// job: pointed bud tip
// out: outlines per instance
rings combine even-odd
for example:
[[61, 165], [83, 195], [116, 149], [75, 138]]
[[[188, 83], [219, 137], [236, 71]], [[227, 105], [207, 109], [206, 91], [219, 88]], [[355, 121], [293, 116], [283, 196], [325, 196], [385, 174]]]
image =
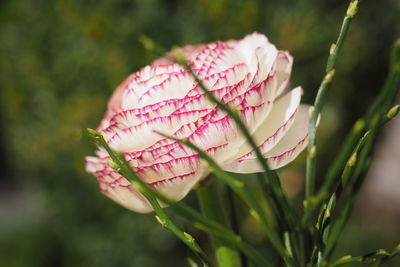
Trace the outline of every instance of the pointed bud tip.
[[378, 249], [376, 253], [376, 255], [381, 256], [389, 256], [392, 254], [390, 253], [384, 249]]
[[163, 226], [165, 226], [165, 222], [157, 215], [155, 217], [158, 223], [162, 225]]
[[358, 119], [354, 125], [353, 130], [354, 133], [358, 133], [362, 131], [364, 129], [365, 125], [365, 121], [363, 119], [359, 119], [359, 121]]
[[336, 48], [336, 44], [334, 43], [332, 43], [330, 49], [329, 53], [331, 56], [334, 52]]
[[183, 232], [184, 236], [186, 237], [188, 241], [192, 242], [196, 240], [192, 237], [194, 236], [192, 236], [188, 233], [187, 232]]
[[99, 141], [102, 136], [100, 133], [95, 130], [91, 128], [86, 128], [86, 132], [87, 136], [88, 136], [96, 141]]
[[331, 213], [329, 209], [328, 208], [325, 212], [325, 218], [330, 218], [331, 217]]
[[349, 5], [349, 6], [347, 10], [346, 15], [351, 18], [355, 16], [357, 12], [358, 6], [358, 0], [353, 0]]
[[388, 119], [392, 119], [393, 118], [398, 114], [400, 109], [400, 105], [395, 105], [397, 106], [392, 107], [387, 113], [386, 115]]
[[316, 157], [317, 149], [315, 145], [310, 149], [309, 156], [311, 158], [315, 158]]
[[115, 170], [119, 170], [120, 168], [119, 164], [118, 164], [112, 160], [111, 159], [107, 159], [106, 161], [107, 163], [110, 167], [111, 168]]
[[352, 167], [356, 164], [357, 160], [357, 153], [353, 153], [348, 161], [348, 166]]
[[325, 82], [329, 83], [332, 82], [333, 78], [335, 74], [335, 69], [330, 70], [326, 75], [324, 79], [325, 81]]
[[99, 135], [100, 135], [97, 131], [91, 128], [86, 128], [86, 130], [89, 134], [94, 136]]

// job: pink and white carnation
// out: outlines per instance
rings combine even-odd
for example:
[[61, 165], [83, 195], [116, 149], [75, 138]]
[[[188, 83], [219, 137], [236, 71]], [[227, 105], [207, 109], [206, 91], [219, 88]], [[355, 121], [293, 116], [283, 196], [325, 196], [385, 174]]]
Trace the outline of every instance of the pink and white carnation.
[[[130, 165], [144, 181], [156, 190], [175, 200], [181, 200], [204, 178], [210, 173], [210, 169], [203, 163], [197, 153], [174, 140], [167, 139], [154, 132], [155, 130], [180, 139], [187, 138], [211, 156], [226, 171], [238, 173], [251, 173], [263, 171], [252, 150], [230, 117], [209, 101], [191, 75], [180, 65], [165, 57], [129, 76], [115, 91], [109, 102], [107, 111], [97, 130], [102, 134], [111, 148], [124, 154]], [[194, 72], [220, 101], [237, 110], [259, 147], [271, 169], [279, 168], [291, 162], [307, 145], [308, 115], [309, 106], [299, 104], [303, 90], [299, 87], [289, 90], [289, 82], [293, 59], [288, 52], [279, 50], [262, 34], [254, 33], [241, 40], [235, 40], [183, 47], [182, 51]], [[145, 198], [132, 187], [130, 182], [107, 164], [108, 154], [100, 147], [96, 152], [97, 157], [86, 157], [86, 170], [97, 177], [102, 192], [115, 201], [129, 209], [143, 213], [153, 211]]]

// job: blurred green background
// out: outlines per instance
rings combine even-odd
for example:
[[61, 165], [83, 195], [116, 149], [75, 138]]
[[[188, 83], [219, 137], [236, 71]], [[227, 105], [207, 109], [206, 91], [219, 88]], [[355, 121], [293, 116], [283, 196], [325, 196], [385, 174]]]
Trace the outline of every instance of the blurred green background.
[[[185, 258], [191, 255], [183, 245], [156, 223], [152, 215], [134, 214], [117, 205], [99, 193], [96, 180], [83, 171], [83, 157], [93, 153], [94, 146], [81, 138], [81, 128], [96, 127], [105, 111], [107, 99], [118, 84], [128, 75], [153, 60], [138, 41], [140, 35], [145, 34], [164, 47], [238, 38], [255, 31], [264, 33], [281, 49], [289, 50], [295, 57], [292, 82], [294, 86], [301, 85], [305, 88], [304, 102], [311, 103], [323, 74], [329, 46], [336, 38], [348, 1], [290, 0], [198, 0], [133, 0], [96, 1], [58, 0], [10, 0], [0, 2], [0, 245], [0, 266], [12, 267], [29, 266], [108, 266], [186, 266]], [[400, 33], [400, 4], [397, 0], [378, 1], [366, 0], [361, 3], [359, 13], [351, 28], [339, 65], [320, 130], [322, 149], [319, 171], [323, 172], [353, 121], [365, 111], [379, 90], [386, 73], [390, 45]], [[396, 223], [361, 216], [362, 212], [355, 211], [338, 248], [338, 253], [358, 254], [382, 247], [389, 249], [400, 240], [400, 217]], [[283, 170], [288, 188], [301, 186], [303, 160]], [[387, 266], [400, 266], [398, 259]], [[184, 201], [193, 201], [193, 195]]]

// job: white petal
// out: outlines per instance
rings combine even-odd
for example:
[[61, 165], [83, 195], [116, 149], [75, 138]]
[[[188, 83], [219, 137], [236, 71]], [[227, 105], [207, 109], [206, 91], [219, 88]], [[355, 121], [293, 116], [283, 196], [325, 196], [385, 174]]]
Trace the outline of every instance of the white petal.
[[[202, 172], [191, 173], [184, 175], [174, 177], [167, 179], [151, 184], [152, 187], [157, 191], [163, 194], [167, 197], [173, 200], [178, 201], [184, 198], [197, 183], [209, 173]], [[144, 196], [136, 191], [132, 186], [125, 186], [117, 185], [113, 187], [109, 187], [102, 192], [118, 203], [133, 211], [141, 213], [148, 213], [154, 211], [150, 204]], [[163, 206], [166, 206], [162, 203], [159, 203]]]
[[201, 117], [206, 115], [210, 111], [204, 110], [192, 110], [194, 111], [184, 112], [163, 117], [159, 117], [127, 128], [124, 128], [117, 124], [103, 131], [102, 131], [109, 145], [114, 149], [120, 152], [132, 152], [142, 150], [163, 138], [153, 131], [156, 130], [160, 131], [168, 135], [172, 135], [182, 127], [183, 125], [193, 123], [200, 119]]
[[295, 120], [292, 126], [289, 130], [276, 146], [264, 155], [268, 160], [268, 162], [272, 169], [276, 169], [281, 167], [287, 164], [296, 158], [303, 150], [307, 146], [308, 140], [309, 110], [311, 106], [308, 105], [301, 105]]
[[277, 58], [275, 62], [275, 75], [277, 76], [278, 82], [278, 87], [276, 92], [276, 96], [278, 97], [288, 89], [290, 76], [293, 62], [293, 58], [292, 57], [288, 52], [284, 51], [279, 51], [278, 54]]
[[209, 173], [208, 171], [202, 170], [195, 173], [189, 174], [185, 176], [176, 177], [172, 179], [168, 179], [160, 182], [158, 182], [152, 185], [157, 191], [174, 200], [178, 201], [184, 198], [198, 183], [200, 181], [206, 177]]
[[[260, 125], [252, 134], [253, 137], [257, 145], [258, 145], [262, 152], [268, 152], [272, 147], [278, 143], [290, 128], [295, 118], [300, 103], [302, 92], [302, 87], [297, 87], [272, 104], [272, 108], [267, 117], [262, 121]], [[251, 150], [250, 145], [246, 142], [242, 144], [234, 158], [238, 158], [246, 155], [247, 157], [252, 155], [247, 155]]]
[[248, 35], [243, 39], [237, 42], [234, 48], [241, 53], [245, 62], [246, 62], [249, 67], [251, 72], [255, 74], [259, 69], [266, 72], [268, 74], [271, 68], [272, 64], [275, 60], [277, 52], [277, 50], [274, 45], [271, 44], [266, 37], [267, 36], [257, 33], [252, 34]]
[[140, 213], [148, 213], [154, 210], [148, 202], [146, 198], [141, 194], [129, 187], [117, 186], [113, 188], [109, 188], [107, 191], [103, 191], [104, 194], [119, 204], [133, 211]]
[[[102, 192], [116, 202], [129, 209], [141, 213], [147, 213], [153, 210], [147, 199], [133, 188], [129, 181], [122, 176], [116, 171], [110, 168], [105, 161], [94, 157], [86, 157], [86, 170], [95, 175], [99, 183], [100, 188]], [[147, 181], [155, 180], [157, 181], [148, 183], [151, 187], [173, 200], [178, 201], [185, 197], [194, 186], [210, 172], [200, 166], [191, 168], [189, 163], [185, 168], [179, 161], [172, 166], [167, 163], [160, 165], [149, 167], [156, 168], [152, 171], [146, 171], [147, 173], [140, 171], [139, 175], [144, 174], [143, 180]], [[171, 174], [171, 169], [167, 172], [162, 168], [172, 168], [177, 175], [168, 178], [160, 179], [160, 175], [166, 175]], [[156, 177], [148, 177], [152, 172]]]
[[[310, 106], [306, 105], [301, 105], [297, 115], [292, 125], [285, 135], [276, 146], [267, 153], [263, 154], [270, 168], [275, 169], [279, 168], [287, 164], [297, 157], [307, 144], [309, 113]], [[237, 159], [223, 165], [221, 166], [227, 171], [238, 173], [246, 173], [263, 172], [263, 170], [257, 159], [254, 156], [242, 159]]]

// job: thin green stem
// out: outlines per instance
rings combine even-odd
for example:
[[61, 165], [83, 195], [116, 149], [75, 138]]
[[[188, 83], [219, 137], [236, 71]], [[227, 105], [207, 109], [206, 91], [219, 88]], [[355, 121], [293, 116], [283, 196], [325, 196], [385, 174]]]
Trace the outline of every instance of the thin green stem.
[[385, 255], [376, 262], [373, 266], [374, 267], [379, 267], [386, 263], [388, 261], [399, 255], [400, 255], [400, 244], [399, 244], [391, 251], [390, 255]]
[[[240, 235], [240, 224], [238, 216], [238, 210], [237, 205], [235, 200], [235, 196], [233, 191], [230, 187], [226, 187], [226, 192], [228, 200], [228, 218], [231, 224], [233, 232], [238, 235]], [[248, 267], [248, 264], [247, 259], [244, 254], [241, 251], [239, 254], [241, 265], [243, 267]]]
[[[356, 199], [358, 193], [362, 185], [371, 162], [371, 155], [374, 143], [382, 126], [398, 114], [400, 106], [398, 105], [389, 110], [385, 115], [381, 116], [376, 115], [372, 120], [372, 128], [366, 133], [368, 133], [364, 138], [360, 140], [360, 147], [364, 144], [358, 159], [353, 156], [350, 158], [342, 176], [342, 186], [337, 189], [341, 192], [343, 187], [350, 182], [348, 178], [354, 168], [354, 170], [352, 182], [354, 180], [350, 193], [345, 200], [344, 207], [340, 210], [338, 218], [332, 227], [332, 233], [327, 232], [326, 242], [326, 246], [322, 254], [322, 262], [326, 262], [329, 259], [333, 252], [340, 235], [350, 215], [350, 213]], [[326, 210], [329, 214], [333, 206]], [[357, 151], [354, 155], [356, 155]]]
[[156, 197], [148, 187], [137, 175], [126, 161], [123, 155], [117, 153], [110, 148], [104, 139], [102, 135], [91, 129], [88, 129], [90, 136], [97, 142], [106, 149], [112, 160], [108, 162], [111, 168], [115, 169], [122, 175], [130, 181], [133, 187], [145, 197], [153, 208], [156, 214], [156, 218], [159, 223], [164, 227], [168, 229], [173, 233], [186, 244], [189, 248], [193, 250], [203, 263], [204, 266], [212, 266], [211, 262], [205, 253], [200, 247], [195, 240], [191, 235], [179, 229], [169, 218], [161, 207]]
[[[218, 184], [214, 182], [210, 185], [201, 187], [197, 189], [197, 194], [201, 210], [204, 215], [208, 218], [214, 220], [227, 227], [230, 227], [225, 213], [217, 186]], [[235, 248], [231, 246], [224, 240], [218, 237], [219, 236], [210, 235], [211, 240], [213, 245], [217, 262], [219, 267], [240, 267], [240, 260], [239, 255]]]
[[[341, 180], [336, 184], [336, 189], [330, 198], [328, 204], [325, 204], [321, 207], [317, 221], [316, 226], [317, 231], [314, 235], [314, 242], [315, 244], [310, 262], [314, 263], [316, 259], [317, 255], [321, 255], [325, 248], [325, 245], [329, 242], [336, 242], [337, 240], [329, 240], [328, 237], [330, 238], [331, 218], [332, 211], [336, 205], [336, 200], [340, 197], [343, 190], [351, 181], [350, 177], [351, 177], [358, 161], [359, 156], [358, 155], [361, 150], [371, 137], [371, 132], [378, 130], [386, 123], [392, 119], [399, 112], [400, 106], [398, 105], [388, 111], [386, 115], [380, 117], [380, 123], [377, 122], [374, 127], [367, 131], [357, 144], [348, 160], [346, 165], [342, 173]], [[360, 170], [356, 169], [354, 176], [355, 179], [359, 176]], [[350, 210], [346, 210], [351, 206], [343, 208], [346, 212], [350, 212]], [[321, 256], [318, 260], [324, 260]], [[346, 221], [344, 219], [342, 227]], [[331, 247], [327, 249], [334, 249]], [[375, 121], [379, 121], [377, 118]]]
[[176, 203], [166, 198], [162, 195], [158, 194], [157, 197], [163, 202], [170, 205], [180, 215], [191, 221], [196, 228], [215, 235], [235, 246], [252, 260], [258, 267], [271, 266], [270, 261], [265, 260], [264, 256], [251, 246], [242, 240], [241, 237], [235, 234], [231, 231], [214, 221], [208, 219], [203, 216], [195, 210], [184, 204], [180, 202]]
[[398, 252], [396, 254], [396, 248], [393, 252], [389, 252], [383, 249], [379, 249], [375, 251], [361, 256], [345, 256], [338, 259], [334, 262], [332, 264], [326, 265], [330, 267], [334, 267], [346, 264], [359, 262], [364, 263], [378, 263], [378, 264], [384, 259], [395, 256]]
[[155, 191], [154, 191], [157, 197], [160, 201], [165, 203], [173, 208], [180, 215], [192, 222], [194, 226], [198, 229], [215, 235], [228, 242], [232, 245], [236, 247], [245, 254], [259, 267], [270, 266], [270, 262], [265, 259], [264, 256], [251, 246], [241, 239], [242, 238], [223, 226], [218, 223], [203, 216], [200, 213], [181, 202], [176, 202]]
[[242, 199], [251, 210], [251, 215], [258, 221], [265, 231], [270, 240], [272, 245], [281, 256], [289, 262], [290, 262], [288, 251], [285, 248], [281, 241], [279, 236], [275, 230], [270, 226], [263, 210], [261, 206], [258, 201], [254, 197], [247, 189], [245, 184], [223, 170], [214, 160], [198, 147], [190, 141], [186, 139], [177, 139], [173, 137], [165, 135], [161, 133], [157, 132], [159, 134], [167, 138], [172, 139], [181, 143], [189, 147], [198, 153], [201, 158], [206, 161], [209, 166], [213, 172], [220, 180], [224, 182]]
[[305, 204], [305, 209], [307, 213], [312, 208], [309, 204], [314, 193], [316, 180], [316, 157], [317, 153], [316, 142], [316, 136], [318, 116], [322, 110], [331, 83], [335, 73], [336, 64], [343, 46], [344, 41], [347, 35], [351, 22], [357, 11], [358, 0], [352, 0], [349, 5], [336, 43], [331, 46], [330, 55], [328, 59], [326, 70], [326, 74], [319, 88], [316, 99], [314, 103], [314, 108], [309, 123], [309, 137], [307, 151], [306, 175], [305, 196], [306, 199]]
[[[240, 117], [237, 110], [229, 108], [228, 106], [224, 104], [220, 101], [207, 89], [203, 83], [197, 76], [187, 62], [185, 58], [181, 55], [177, 53], [175, 60], [185, 68], [193, 77], [201, 89], [210, 101], [223, 111], [230, 116], [237, 126], [251, 147], [263, 169], [268, 180], [268, 185], [270, 188], [271, 196], [276, 205], [282, 212], [284, 216], [290, 223], [297, 225], [300, 220], [294, 219], [298, 216], [288, 202], [284, 192], [282, 188], [278, 177], [275, 171], [271, 171], [265, 159], [244, 123], [243, 122]], [[289, 254], [286, 250], [285, 255]], [[295, 226], [291, 226], [293, 230]]]
[[216, 235], [225, 240], [242, 251], [259, 267], [270, 266], [270, 263], [258, 251], [241, 239], [242, 238], [218, 223], [203, 216], [198, 212], [192, 208], [181, 202], [177, 202], [152, 189], [143, 181], [141, 179], [135, 180], [136, 175], [130, 166], [120, 154], [112, 150], [105, 141], [102, 135], [91, 129], [88, 129], [89, 136], [97, 143], [104, 147], [112, 159], [117, 162], [120, 161], [120, 166], [123, 166], [127, 172], [126, 177], [131, 183], [138, 187], [141, 187], [141, 190], [145, 190], [152, 194], [160, 201], [170, 206], [177, 212], [177, 214], [192, 222], [197, 229]]
[[382, 89], [369, 110], [364, 117], [356, 121], [350, 133], [347, 137], [338, 154], [329, 168], [324, 180], [324, 182], [319, 192], [308, 201], [309, 209], [306, 209], [302, 219], [302, 224], [307, 226], [314, 210], [318, 208], [323, 201], [327, 198], [339, 174], [342, 170], [350, 156], [358, 140], [360, 139], [364, 129], [370, 126], [372, 119], [378, 112], [382, 112], [388, 109], [390, 104], [398, 90], [397, 86], [400, 81], [400, 39], [394, 43], [391, 54], [391, 59], [389, 67], [390, 69], [388, 76]]

